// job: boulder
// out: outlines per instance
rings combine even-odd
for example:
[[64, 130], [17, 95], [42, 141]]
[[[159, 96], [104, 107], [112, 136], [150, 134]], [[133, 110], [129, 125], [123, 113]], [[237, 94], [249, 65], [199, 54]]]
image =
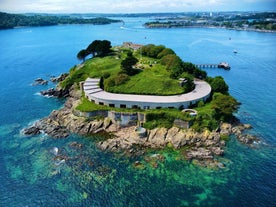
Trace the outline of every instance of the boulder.
[[33, 86], [38, 85], [47, 85], [48, 83], [48, 81], [41, 78], [36, 78], [38, 79], [35, 79], [32, 85], [35, 85]]
[[50, 80], [53, 82], [60, 82], [64, 80], [65, 80], [65, 79], [68, 75], [68, 73], [64, 73], [59, 76], [57, 77], [52, 77]]
[[212, 152], [210, 150], [203, 148], [193, 148], [186, 151], [186, 158], [190, 160], [191, 159], [200, 159], [198, 160], [207, 159], [213, 159]]
[[40, 91], [41, 95], [46, 96], [52, 96], [60, 98], [61, 98], [65, 97], [64, 98], [69, 96], [69, 90], [64, 89], [60, 89], [50, 88], [50, 89], [42, 91]]
[[32, 126], [28, 128], [26, 128], [23, 130], [23, 134], [30, 136], [32, 135], [36, 135], [41, 133], [39, 128], [36, 127], [36, 126]]
[[177, 149], [187, 144], [187, 140], [185, 138], [185, 132], [182, 130], [180, 130], [180, 131], [170, 138], [170, 142], [173, 146], [173, 147]]
[[158, 128], [153, 130], [151, 131], [153, 132], [150, 132], [147, 142], [154, 148], [158, 148], [163, 147], [166, 145], [165, 139], [168, 132], [169, 131], [165, 128]]

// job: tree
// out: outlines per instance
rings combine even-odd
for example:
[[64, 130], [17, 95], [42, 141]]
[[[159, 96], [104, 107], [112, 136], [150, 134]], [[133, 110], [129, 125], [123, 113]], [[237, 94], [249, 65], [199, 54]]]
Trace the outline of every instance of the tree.
[[213, 96], [213, 99], [211, 103], [212, 105], [212, 107], [215, 111], [215, 116], [219, 119], [225, 121], [226, 121], [233, 117], [233, 113], [237, 111], [239, 107], [240, 103], [234, 98], [232, 96], [219, 93], [215, 93]]
[[162, 50], [157, 56], [158, 59], [160, 59], [165, 56], [171, 54], [175, 54], [175, 53], [172, 49], [168, 48], [166, 48]]
[[97, 50], [99, 43], [100, 45], [100, 40], [95, 40], [90, 44], [88, 45], [87, 49], [86, 49], [89, 54], [92, 54], [92, 57], [96, 57], [95, 56], [97, 53], [98, 48]]
[[134, 71], [133, 73], [133, 67], [132, 69], [133, 65], [135, 65], [138, 61], [138, 59], [134, 57], [133, 57], [132, 53], [128, 53], [128, 55], [121, 63], [121, 69], [129, 75], [133, 75]]
[[78, 59], [83, 61], [84, 62], [86, 57], [88, 54], [87, 50], [83, 49], [82, 50], [81, 49], [77, 55], [77, 57]]
[[95, 40], [86, 48], [88, 49], [86, 49], [89, 54], [92, 54], [93, 58], [94, 57], [97, 55], [102, 56], [100, 55], [105, 55], [110, 52], [111, 46], [111, 42], [107, 40], [102, 40], [104, 41], [99, 40]]
[[216, 78], [211, 78], [211, 77], [207, 80], [210, 84], [213, 92], [218, 92], [224, 94], [228, 94], [228, 86], [224, 80], [223, 77], [219, 76], [214, 77]]
[[101, 51], [102, 55], [105, 55], [110, 52], [110, 50], [112, 46], [111, 47], [111, 42], [107, 40], [102, 40], [104, 41], [101, 41], [99, 50]]

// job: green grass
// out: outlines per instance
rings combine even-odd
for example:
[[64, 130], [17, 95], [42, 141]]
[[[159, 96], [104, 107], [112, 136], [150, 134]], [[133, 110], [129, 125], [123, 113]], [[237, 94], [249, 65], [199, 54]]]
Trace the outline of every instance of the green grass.
[[[141, 66], [145, 68], [139, 73], [131, 77], [128, 81], [123, 84], [117, 86], [109, 87], [108, 90], [109, 92], [118, 93], [138, 94], [159, 95], [171, 95], [184, 93], [184, 88], [180, 87], [178, 81], [170, 78], [170, 74], [165, 68], [165, 67], [159, 64], [153, 64], [151, 68], [148, 64], [141, 64]], [[142, 62], [146, 62], [144, 57]], [[153, 62], [152, 60], [148, 62]]]
[[119, 108], [115, 108], [103, 105], [99, 105], [94, 103], [94, 102], [89, 101], [87, 98], [83, 97], [82, 96], [81, 102], [76, 108], [76, 110], [78, 110], [82, 112], [89, 112], [101, 110], [117, 111], [122, 112], [131, 112], [144, 111], [142, 110], [135, 109], [123, 108], [125, 109]]
[[91, 59], [87, 60], [82, 67], [76, 66], [71, 69], [69, 75], [60, 85], [64, 88], [68, 88], [74, 84], [74, 83], [78, 83], [85, 80], [89, 77], [94, 78], [103, 76], [105, 73], [109, 73], [111, 75], [117, 74], [120, 69], [120, 64], [121, 60], [116, 58], [116, 56], [107, 56], [105, 57], [98, 57]]
[[[158, 63], [158, 60], [151, 58], [146, 57], [142, 57], [138, 54], [135, 56], [140, 60], [138, 64], [140, 68], [142, 68], [141, 72], [135, 75], [130, 77], [128, 81], [124, 82], [123, 84], [117, 85], [110, 87], [106, 87], [107, 91], [115, 93], [138, 94], [163, 95], [172, 95], [184, 93], [184, 88], [179, 86], [178, 80], [170, 78], [170, 72], [166, 70], [164, 66]], [[126, 56], [126, 52], [125, 52], [103, 57], [96, 57], [92, 59], [87, 60], [82, 66], [76, 66], [71, 69], [69, 76], [60, 84], [64, 88], [70, 88], [74, 83], [78, 83], [85, 80], [89, 77], [94, 78], [98, 78], [109, 74], [111, 78], [116, 78], [121, 70], [120, 67], [121, 62]]]

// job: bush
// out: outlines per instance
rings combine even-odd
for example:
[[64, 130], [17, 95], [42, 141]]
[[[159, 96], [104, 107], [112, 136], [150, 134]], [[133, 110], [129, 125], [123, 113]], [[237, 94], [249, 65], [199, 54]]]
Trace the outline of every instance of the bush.
[[118, 85], [116, 86], [123, 84], [129, 80], [129, 76], [127, 74], [123, 73], [119, 74], [116, 78], [115, 76], [114, 82], [115, 80], [115, 85]]
[[111, 74], [108, 72], [104, 72], [102, 76], [105, 80], [106, 79], [109, 78]]
[[207, 81], [210, 83], [211, 87], [213, 92], [217, 92], [219, 93], [226, 94], [227, 96], [228, 92], [228, 86], [224, 80], [223, 77], [219, 76], [213, 78], [212, 77], [208, 77]]
[[108, 90], [108, 88], [115, 86], [115, 79], [111, 77], [105, 80], [104, 81], [104, 86], [105, 90]]

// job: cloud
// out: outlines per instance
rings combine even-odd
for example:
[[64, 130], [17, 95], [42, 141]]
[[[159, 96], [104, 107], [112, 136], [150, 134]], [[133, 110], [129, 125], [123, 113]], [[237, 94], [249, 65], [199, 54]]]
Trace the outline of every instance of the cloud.
[[58, 13], [75, 12], [82, 13], [80, 12], [90, 13], [130, 13], [153, 12], [174, 12], [197, 11], [239, 10], [251, 10], [256, 4], [256, 11], [260, 5], [264, 8], [270, 4], [269, 9], [275, 0], [77, 0], [79, 1], [73, 0], [0, 0], [0, 10], [12, 12], [45, 12]]

